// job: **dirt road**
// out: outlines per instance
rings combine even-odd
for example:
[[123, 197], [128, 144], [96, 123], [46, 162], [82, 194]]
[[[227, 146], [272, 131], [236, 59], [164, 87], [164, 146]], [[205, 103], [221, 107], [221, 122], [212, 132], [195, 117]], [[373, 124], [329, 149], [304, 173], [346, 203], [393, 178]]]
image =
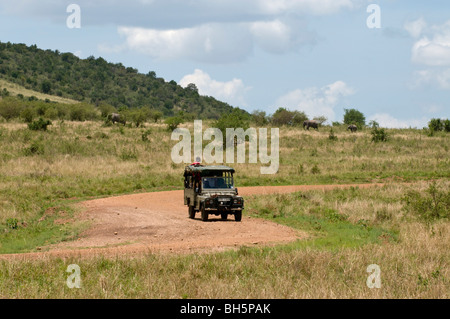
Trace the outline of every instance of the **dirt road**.
[[[187, 207], [183, 205], [183, 191], [167, 191], [160, 192], [137, 194], [92, 200], [81, 203], [84, 208], [80, 218], [91, 221], [91, 227], [81, 235], [78, 240], [43, 248], [42, 252], [22, 254], [0, 255], [0, 259], [24, 258], [61, 257], [134, 254], [146, 252], [171, 252], [218, 251], [244, 245], [266, 245], [289, 242], [308, 237], [307, 234], [281, 225], [260, 219], [245, 217], [245, 209], [242, 222], [235, 222], [232, 216], [227, 221], [223, 221], [218, 217], [212, 216], [208, 222], [202, 222], [198, 212], [194, 220], [188, 218], [188, 212]], [[320, 189], [348, 188], [352, 186], [363, 188], [371, 187], [382, 184], [357, 184], [353, 185], [318, 185], [249, 187], [239, 188], [239, 194], [245, 197], [249, 195], [283, 193]]]

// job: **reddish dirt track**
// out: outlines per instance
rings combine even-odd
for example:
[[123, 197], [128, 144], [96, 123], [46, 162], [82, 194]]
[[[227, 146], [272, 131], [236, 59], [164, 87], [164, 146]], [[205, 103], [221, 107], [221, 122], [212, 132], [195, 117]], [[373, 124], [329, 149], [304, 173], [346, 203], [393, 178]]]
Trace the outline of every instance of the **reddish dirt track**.
[[[122, 196], [92, 200], [80, 203], [85, 208], [80, 218], [91, 221], [91, 227], [81, 235], [78, 240], [42, 248], [42, 252], [20, 254], [0, 255], [0, 259], [34, 259], [52, 257], [64, 258], [69, 257], [75, 257], [133, 255], [149, 252], [167, 252], [182, 253], [212, 251], [219, 251], [245, 245], [268, 245], [289, 242], [308, 237], [306, 234], [288, 227], [261, 219], [246, 217], [244, 211], [242, 222], [235, 222], [234, 217], [230, 216], [228, 221], [223, 221], [213, 215], [208, 222], [202, 222], [198, 212], [194, 220], [188, 218], [187, 207], [183, 205], [183, 191], [166, 191]], [[364, 188], [384, 185], [382, 184], [354, 184], [352, 185], [312, 185], [247, 187], [239, 188], [239, 194], [243, 196], [262, 194], [289, 193], [298, 191], [317, 190], [324, 190], [354, 187]]]

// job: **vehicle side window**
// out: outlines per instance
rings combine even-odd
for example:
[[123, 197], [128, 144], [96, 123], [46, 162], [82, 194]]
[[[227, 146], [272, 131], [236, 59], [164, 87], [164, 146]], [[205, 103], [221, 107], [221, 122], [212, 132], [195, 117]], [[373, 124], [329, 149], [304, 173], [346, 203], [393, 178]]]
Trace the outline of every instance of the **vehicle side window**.
[[189, 188], [189, 189], [193, 188], [193, 180], [192, 176], [186, 176], [184, 182], [184, 186], [185, 188]]

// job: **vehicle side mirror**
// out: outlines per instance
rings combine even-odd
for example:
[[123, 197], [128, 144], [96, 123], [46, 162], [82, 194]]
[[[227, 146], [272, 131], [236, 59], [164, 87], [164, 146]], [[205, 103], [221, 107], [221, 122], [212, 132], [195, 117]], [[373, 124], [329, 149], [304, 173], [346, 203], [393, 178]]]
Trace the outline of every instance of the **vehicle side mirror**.
[[236, 195], [238, 195], [238, 189], [236, 187], [235, 190]]

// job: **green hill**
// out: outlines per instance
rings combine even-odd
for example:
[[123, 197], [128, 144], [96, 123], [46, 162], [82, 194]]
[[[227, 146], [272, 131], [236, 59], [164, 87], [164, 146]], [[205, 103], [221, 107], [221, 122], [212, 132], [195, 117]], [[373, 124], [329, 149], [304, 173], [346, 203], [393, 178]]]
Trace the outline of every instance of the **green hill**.
[[192, 114], [201, 118], [218, 118], [221, 114], [229, 112], [234, 108], [228, 104], [207, 96], [200, 96], [194, 84], [182, 89], [175, 81], [167, 82], [163, 79], [156, 76], [155, 72], [140, 74], [136, 69], [124, 66], [120, 63], [109, 63], [102, 58], [89, 57], [83, 60], [70, 53], [61, 53], [57, 51], [39, 49], [34, 45], [4, 43], [0, 42], [0, 79], [19, 85], [25, 89], [63, 98], [94, 104], [107, 103], [119, 108], [124, 106], [134, 108], [146, 106], [162, 112], [166, 116], [171, 116], [181, 111]]

